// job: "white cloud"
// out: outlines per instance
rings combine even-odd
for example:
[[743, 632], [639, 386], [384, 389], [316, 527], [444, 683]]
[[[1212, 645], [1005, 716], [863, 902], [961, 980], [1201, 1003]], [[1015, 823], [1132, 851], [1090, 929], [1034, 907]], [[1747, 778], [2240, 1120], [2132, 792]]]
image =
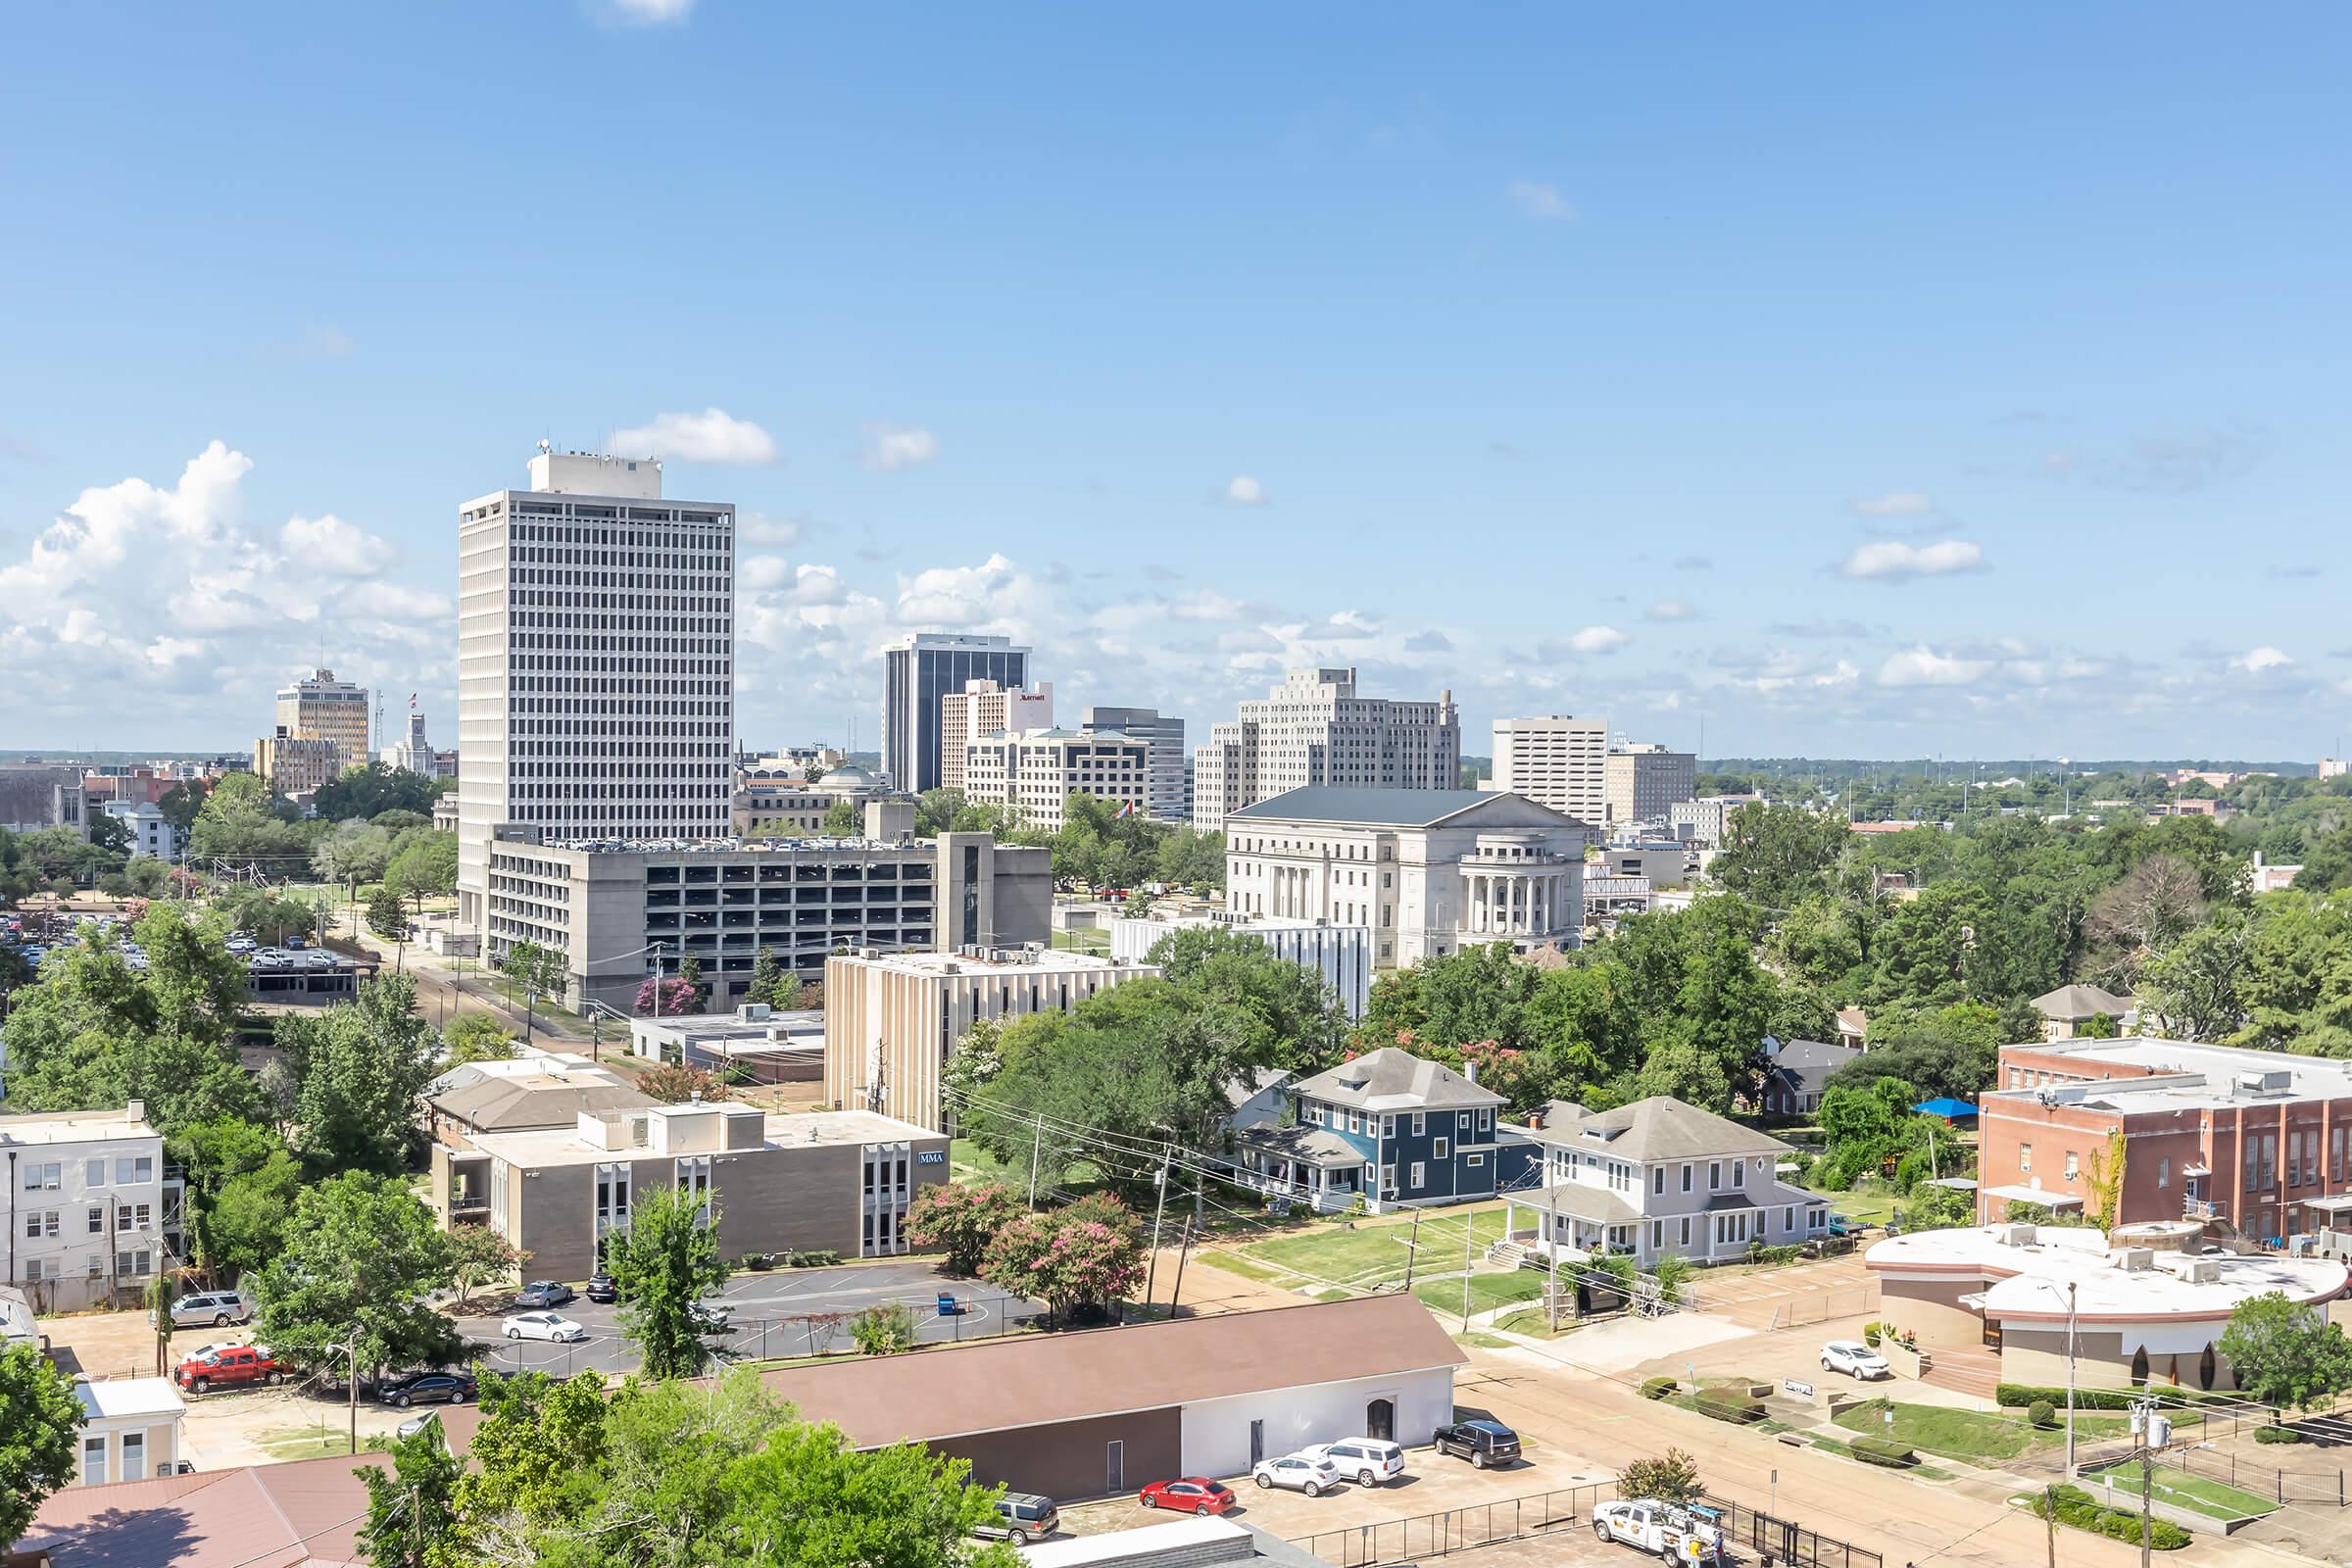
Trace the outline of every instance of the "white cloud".
[[650, 424], [614, 431], [613, 446], [616, 455], [733, 465], [758, 465], [775, 462], [778, 455], [774, 440], [759, 423], [735, 418], [714, 406], [700, 413], [664, 413], [657, 415]]
[[608, 0], [610, 13], [616, 22], [632, 25], [660, 25], [683, 23], [692, 11], [695, 0]]
[[1569, 220], [1578, 216], [1576, 209], [1553, 183], [1521, 179], [1512, 182], [1507, 189], [1512, 205], [1524, 216], [1544, 220]]
[[1858, 514], [1873, 517], [1912, 516], [1930, 514], [1937, 510], [1931, 498], [1918, 492], [1888, 491], [1878, 495], [1856, 499], [1851, 504], [1851, 510]]
[[756, 591], [777, 588], [789, 581], [792, 575], [790, 566], [783, 557], [769, 556], [752, 556], [742, 559], [738, 569], [739, 582], [743, 588]]
[[2266, 645], [2254, 648], [2229, 661], [2231, 668], [2254, 674], [2294, 666], [2296, 661], [2280, 650]]
[[1260, 506], [1268, 504], [1269, 498], [1262, 483], [1253, 476], [1243, 474], [1234, 476], [1224, 489], [1224, 499], [1232, 504], [1246, 506]]
[[1677, 622], [1692, 619], [1695, 615], [1695, 610], [1687, 603], [1675, 600], [1663, 600], [1650, 605], [1645, 612], [1646, 618], [1660, 622]]
[[1583, 627], [1567, 639], [1568, 646], [1576, 653], [1589, 655], [1610, 653], [1623, 646], [1630, 640], [1626, 634], [1616, 628], [1604, 625]]
[[804, 536], [807, 526], [806, 519], [789, 516], [777, 517], [757, 511], [745, 510], [738, 513], [737, 525], [738, 538], [749, 544], [771, 547], [787, 547], [798, 544]]
[[1972, 542], [1948, 540], [1927, 545], [1914, 545], [1900, 541], [1883, 540], [1859, 545], [1838, 568], [1844, 577], [1865, 580], [1894, 580], [1974, 570], [1983, 566], [1982, 547]]
[[280, 530], [280, 542], [287, 555], [307, 570], [337, 577], [368, 576], [386, 566], [396, 555], [390, 543], [329, 514], [317, 518], [290, 517]]
[[1890, 687], [1958, 686], [1971, 684], [1986, 673], [1992, 666], [1987, 661], [1966, 659], [1939, 654], [1923, 645], [1893, 654], [1881, 665], [1877, 678], [1879, 685]]
[[864, 444], [861, 462], [869, 468], [887, 471], [918, 466], [933, 460], [939, 452], [939, 440], [931, 430], [918, 426], [900, 427], [876, 421], [863, 426]]

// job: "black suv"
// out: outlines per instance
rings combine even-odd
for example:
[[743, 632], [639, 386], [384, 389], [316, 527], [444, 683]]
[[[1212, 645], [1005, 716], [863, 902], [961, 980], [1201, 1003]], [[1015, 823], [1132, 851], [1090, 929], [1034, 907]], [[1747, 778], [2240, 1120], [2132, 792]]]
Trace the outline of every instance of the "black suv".
[[1520, 1458], [1520, 1443], [1514, 1431], [1498, 1422], [1477, 1419], [1441, 1427], [1434, 1432], [1433, 1443], [1438, 1451], [1466, 1458], [1477, 1468], [1507, 1465]]
[[607, 1271], [600, 1269], [587, 1280], [584, 1294], [591, 1302], [612, 1303], [617, 1301], [617, 1287], [613, 1277]]
[[1032, 1541], [1046, 1539], [1058, 1528], [1057, 1508], [1054, 1500], [1046, 1495], [1008, 1492], [997, 1500], [998, 1520], [993, 1524], [980, 1526], [974, 1533], [985, 1537], [1007, 1538], [1017, 1545], [1025, 1545]]
[[415, 1403], [441, 1401], [453, 1404], [466, 1403], [477, 1396], [476, 1379], [468, 1373], [446, 1371], [422, 1371], [388, 1380], [377, 1387], [374, 1396], [381, 1402], [405, 1409]]

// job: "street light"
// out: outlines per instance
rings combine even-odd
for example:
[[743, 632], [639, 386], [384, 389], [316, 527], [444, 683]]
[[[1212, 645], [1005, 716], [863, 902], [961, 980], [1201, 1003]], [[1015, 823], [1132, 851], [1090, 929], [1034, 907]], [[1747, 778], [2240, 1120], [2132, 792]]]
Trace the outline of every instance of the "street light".
[[[2078, 1480], [2075, 1411], [2077, 1381], [2077, 1302], [2078, 1283], [2070, 1279], [2065, 1286], [2068, 1318], [2067, 1339], [2068, 1350], [2066, 1475], [2070, 1485]], [[2057, 1288], [2056, 1281], [2043, 1280], [2035, 1282], [2054, 1292]]]

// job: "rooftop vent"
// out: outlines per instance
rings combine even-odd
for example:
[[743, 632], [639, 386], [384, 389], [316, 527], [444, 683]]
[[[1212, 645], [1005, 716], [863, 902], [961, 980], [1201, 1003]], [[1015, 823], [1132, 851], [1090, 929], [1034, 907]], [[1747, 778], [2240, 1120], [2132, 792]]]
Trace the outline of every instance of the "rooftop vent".
[[2151, 1249], [2134, 1247], [2115, 1249], [2108, 1253], [2111, 1266], [2128, 1273], [2146, 1272], [2153, 1268], [2155, 1254]]
[[2261, 1096], [2283, 1095], [2290, 1091], [2292, 1079], [2291, 1071], [2286, 1069], [2244, 1070], [2238, 1074], [2237, 1083], [2239, 1090], [2247, 1094]]
[[2219, 1282], [2221, 1274], [2219, 1258], [2177, 1252], [2165, 1255], [2160, 1261], [2161, 1265], [2186, 1283], [2197, 1284], [2214, 1284]]
[[2036, 1240], [2036, 1227], [2030, 1223], [2004, 1223], [1995, 1227], [1996, 1237], [2001, 1245], [2020, 1248], [2034, 1246]]

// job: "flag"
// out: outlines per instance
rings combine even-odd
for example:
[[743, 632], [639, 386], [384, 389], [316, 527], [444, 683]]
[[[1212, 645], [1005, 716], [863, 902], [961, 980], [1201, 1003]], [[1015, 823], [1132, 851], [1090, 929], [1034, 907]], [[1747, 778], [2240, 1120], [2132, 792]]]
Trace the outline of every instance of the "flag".
[[407, 705], [414, 710], [417, 700], [416, 694], [411, 694]]
[[1135, 813], [1134, 803], [1130, 800], [1122, 802], [1116, 814], [1118, 819], [1128, 819], [1133, 817]]

